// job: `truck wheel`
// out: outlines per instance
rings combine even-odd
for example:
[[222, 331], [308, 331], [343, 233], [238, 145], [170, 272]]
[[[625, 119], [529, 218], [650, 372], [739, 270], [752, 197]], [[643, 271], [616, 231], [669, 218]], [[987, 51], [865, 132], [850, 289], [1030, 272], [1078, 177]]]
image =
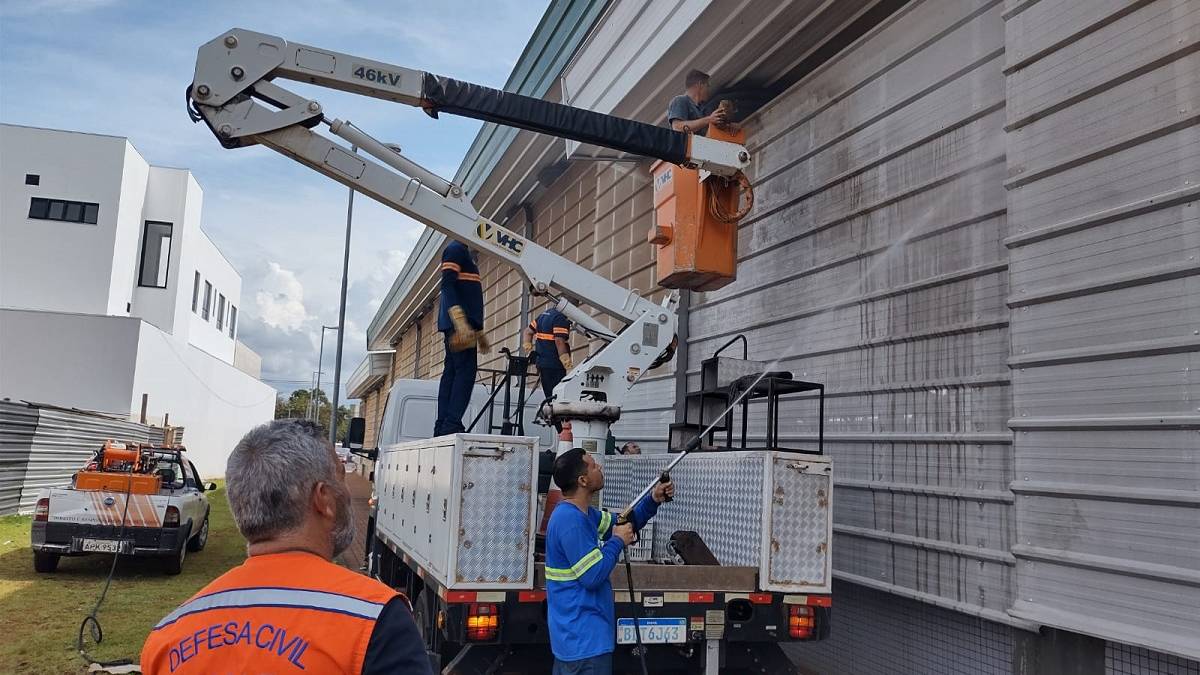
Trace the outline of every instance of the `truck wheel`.
[[37, 573], [52, 573], [56, 571], [60, 558], [59, 554], [50, 553], [38, 551], [34, 551], [34, 568]]
[[187, 538], [179, 544], [179, 549], [176, 554], [166, 559], [164, 563], [164, 570], [167, 575], [179, 575], [182, 571], [183, 564], [189, 545]]
[[203, 550], [206, 544], [209, 531], [209, 518], [207, 513], [198, 531], [195, 536], [188, 540], [187, 545], [188, 552], [198, 552]]

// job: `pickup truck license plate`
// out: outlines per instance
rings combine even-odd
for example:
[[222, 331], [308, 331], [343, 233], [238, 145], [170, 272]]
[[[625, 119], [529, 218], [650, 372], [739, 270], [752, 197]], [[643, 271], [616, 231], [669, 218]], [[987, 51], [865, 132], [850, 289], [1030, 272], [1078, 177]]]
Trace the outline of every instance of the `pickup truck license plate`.
[[[641, 633], [641, 642], [647, 644], [686, 643], [686, 620], [682, 618], [641, 618], [639, 622]], [[630, 618], [619, 618], [617, 626], [617, 644], [635, 644], [637, 640], [634, 631], [634, 620]]]
[[123, 541], [119, 540], [87, 539], [81, 539], [81, 550], [85, 552], [118, 553], [122, 550]]

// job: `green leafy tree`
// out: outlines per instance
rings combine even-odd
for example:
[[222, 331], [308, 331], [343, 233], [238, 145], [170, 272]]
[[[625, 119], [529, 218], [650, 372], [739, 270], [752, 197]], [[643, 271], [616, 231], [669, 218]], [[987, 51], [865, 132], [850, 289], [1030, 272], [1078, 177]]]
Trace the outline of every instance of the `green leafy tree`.
[[[310, 405], [313, 401], [313, 391], [309, 389], [297, 389], [285, 398], [281, 396], [276, 399], [275, 419], [312, 419], [313, 412]], [[330, 419], [330, 400], [323, 390], [317, 389], [315, 401], [318, 408], [317, 421], [328, 430]], [[345, 436], [352, 413], [350, 406], [341, 405], [338, 410], [337, 437], [339, 444]]]

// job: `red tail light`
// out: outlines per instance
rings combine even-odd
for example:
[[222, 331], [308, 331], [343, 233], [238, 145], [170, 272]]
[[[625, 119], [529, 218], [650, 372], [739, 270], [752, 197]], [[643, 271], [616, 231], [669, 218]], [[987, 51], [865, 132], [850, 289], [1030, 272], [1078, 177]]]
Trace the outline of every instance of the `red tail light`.
[[497, 605], [493, 604], [473, 604], [469, 606], [467, 620], [467, 640], [474, 642], [494, 641], [498, 638], [499, 620]]
[[163, 522], [163, 527], [178, 527], [180, 523], [180, 513], [177, 507], [173, 506], [167, 506]]
[[49, 498], [41, 498], [36, 503], [33, 520], [36, 521], [44, 522], [48, 520], [49, 506]]
[[789, 610], [788, 626], [789, 632], [789, 637], [797, 639], [803, 639], [811, 637], [814, 626], [813, 608], [806, 606], [790, 605]]

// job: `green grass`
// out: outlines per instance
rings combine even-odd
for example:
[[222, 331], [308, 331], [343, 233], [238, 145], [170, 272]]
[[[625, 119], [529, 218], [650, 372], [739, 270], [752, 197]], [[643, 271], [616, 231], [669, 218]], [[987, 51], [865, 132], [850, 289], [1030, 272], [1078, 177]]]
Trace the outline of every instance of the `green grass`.
[[[29, 517], [0, 517], [0, 642], [0, 673], [83, 673], [87, 666], [74, 648], [79, 625], [96, 601], [112, 561], [110, 556], [96, 555], [61, 559], [57, 573], [39, 574], [33, 572]], [[121, 559], [99, 617], [104, 633], [102, 644], [88, 644], [92, 658], [103, 661], [125, 658], [137, 662], [142, 644], [155, 623], [214, 578], [245, 560], [245, 544], [233, 523], [221, 483], [217, 491], [207, 493], [211, 507], [210, 534], [205, 551], [187, 554], [182, 575], [168, 576], [161, 571], [161, 562], [154, 559]]]

